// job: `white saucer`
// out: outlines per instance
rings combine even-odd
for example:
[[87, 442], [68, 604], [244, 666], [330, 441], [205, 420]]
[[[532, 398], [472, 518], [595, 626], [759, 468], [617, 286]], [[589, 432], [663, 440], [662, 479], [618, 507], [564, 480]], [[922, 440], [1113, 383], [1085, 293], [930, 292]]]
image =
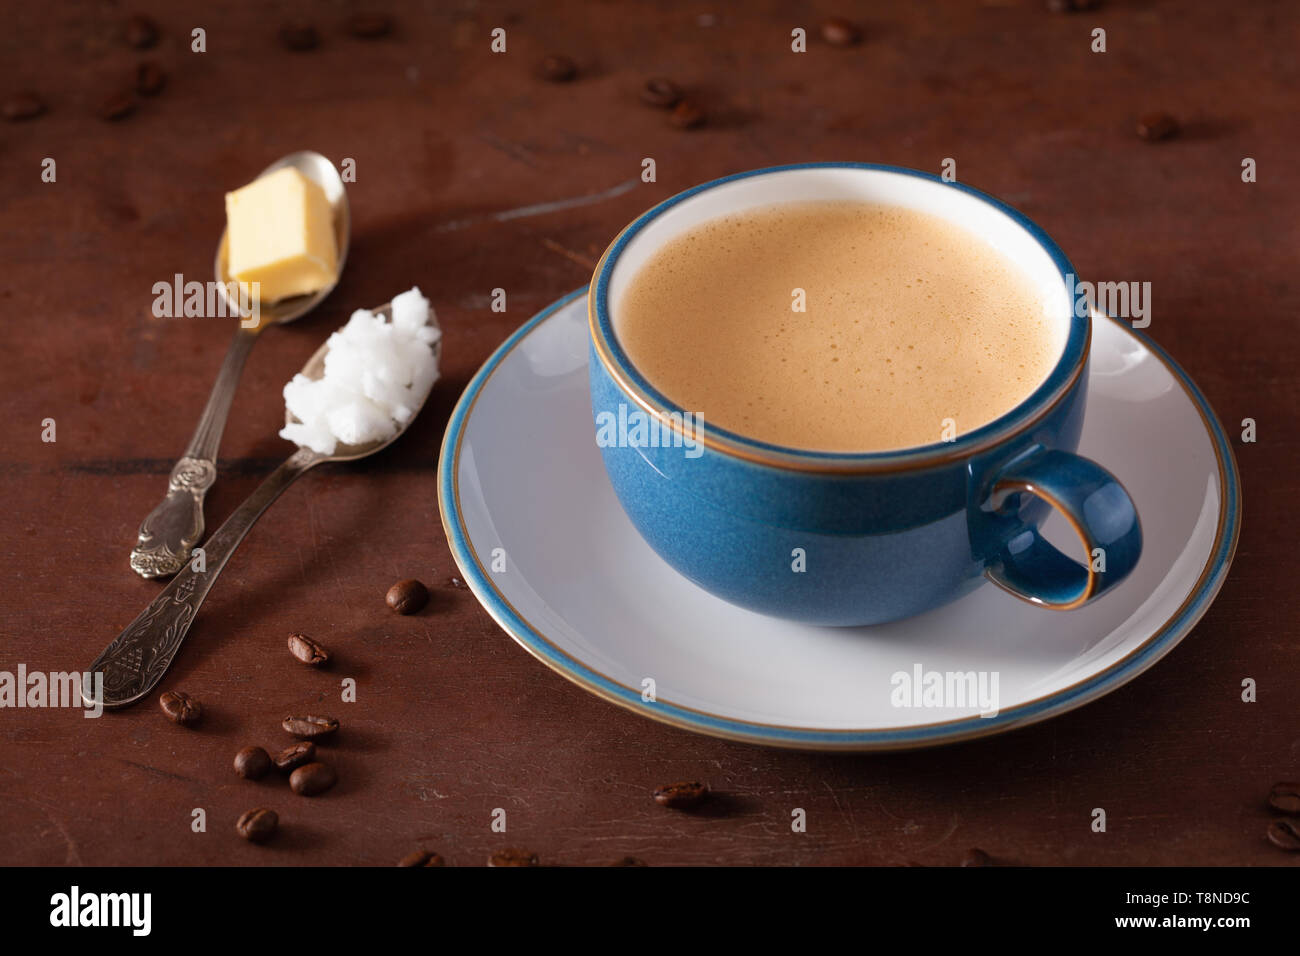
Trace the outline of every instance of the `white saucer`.
[[[1130, 491], [1142, 520], [1145, 552], [1131, 577], [1083, 610], [1053, 611], [1027, 605], [988, 583], [958, 601], [919, 617], [869, 628], [835, 629], [794, 624], [741, 610], [703, 591], [668, 567], [635, 532], [609, 485], [595, 441], [587, 382], [586, 289], [576, 291], [534, 317], [506, 341], [470, 382], [449, 423], [439, 466], [439, 497], [446, 535], [467, 583], [499, 624], [525, 649], [565, 677], [620, 706], [687, 730], [768, 745], [810, 749], [869, 750], [918, 747], [989, 734], [1039, 721], [1091, 701], [1132, 679], [1169, 652], [1202, 616], [1222, 584], [1235, 549], [1240, 519], [1239, 484], [1231, 450], [1212, 411], [1186, 375], [1150, 341], [1113, 320], [1094, 316], [1089, 400], [1080, 451], [1110, 469]], [[997, 674], [998, 713], [980, 717], [978, 707], [897, 706], [894, 674], [920, 672]], [[1044, 532], [1067, 548], [1072, 536], [1049, 521]]]

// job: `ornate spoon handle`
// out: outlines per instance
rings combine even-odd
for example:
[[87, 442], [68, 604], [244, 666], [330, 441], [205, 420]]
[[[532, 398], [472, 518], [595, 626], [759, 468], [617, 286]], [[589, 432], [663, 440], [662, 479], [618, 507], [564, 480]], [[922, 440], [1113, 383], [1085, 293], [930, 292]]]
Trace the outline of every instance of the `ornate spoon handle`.
[[139, 616], [115, 639], [110, 643], [90, 667], [92, 673], [102, 671], [104, 675], [104, 708], [126, 707], [147, 695], [162, 679], [185, 638], [204, 599], [235, 549], [262, 513], [301, 474], [325, 459], [306, 448], [297, 451], [276, 469], [231, 515], [211, 537], [203, 550], [204, 570], [195, 571], [192, 562], [186, 565]]
[[195, 544], [201, 539], [204, 531], [203, 504], [206, 492], [216, 479], [216, 457], [224, 427], [245, 361], [257, 337], [257, 331], [240, 326], [235, 333], [197, 428], [184, 455], [172, 469], [165, 498], [147, 515], [140, 527], [137, 543], [130, 556], [131, 567], [144, 578], [172, 576], [185, 565]]

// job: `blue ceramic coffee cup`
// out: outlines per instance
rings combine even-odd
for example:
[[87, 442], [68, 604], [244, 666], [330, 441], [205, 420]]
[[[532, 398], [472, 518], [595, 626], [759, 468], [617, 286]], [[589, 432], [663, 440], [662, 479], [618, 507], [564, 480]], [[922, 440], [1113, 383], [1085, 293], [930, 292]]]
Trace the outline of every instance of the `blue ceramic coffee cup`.
[[[598, 444], [617, 498], [643, 538], [677, 571], [726, 601], [766, 614], [825, 626], [882, 623], [920, 613], [958, 598], [987, 579], [1025, 601], [1053, 609], [1078, 609], [1121, 581], [1134, 567], [1142, 550], [1139, 520], [1129, 494], [1105, 468], [1076, 454], [1085, 408], [1091, 326], [1089, 310], [1076, 307], [1072, 266], [1043, 230], [1010, 207], [965, 185], [906, 168], [853, 163], [819, 163], [757, 170], [706, 183], [663, 202], [626, 227], [600, 259], [589, 293], [591, 400]], [[619, 340], [619, 301], [631, 278], [664, 243], [708, 219], [783, 202], [818, 199], [851, 199], [892, 204], [937, 215], [974, 233], [1015, 262], [1059, 315], [1063, 348], [1047, 379], [1010, 412], [953, 440], [900, 450], [845, 454], [778, 447], [718, 427], [669, 401], [630, 361]], [[1041, 534], [1040, 525], [1055, 509], [1078, 537], [1081, 562], [1065, 555]]]

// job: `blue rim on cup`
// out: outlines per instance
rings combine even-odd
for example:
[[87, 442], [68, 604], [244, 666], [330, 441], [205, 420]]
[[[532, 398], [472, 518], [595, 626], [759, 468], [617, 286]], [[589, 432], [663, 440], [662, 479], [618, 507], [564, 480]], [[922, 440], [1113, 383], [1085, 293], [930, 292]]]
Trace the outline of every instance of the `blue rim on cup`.
[[640, 216], [621, 232], [598, 263], [589, 295], [589, 318], [596, 354], [625, 390], [646, 410], [656, 414], [681, 413], [685, 410], [665, 396], [636, 369], [615, 336], [609, 298], [612, 272], [631, 242], [651, 223], [679, 204], [701, 193], [754, 177], [801, 170], [830, 169], [869, 170], [928, 181], [969, 196], [1004, 214], [1040, 246], [1055, 266], [1070, 306], [1071, 324], [1060, 359], [1044, 382], [1014, 409], [983, 426], [959, 436], [955, 441], [893, 451], [838, 453], [785, 448], [743, 436], [704, 421], [704, 440], [773, 466], [808, 470], [863, 471], [888, 471], [953, 459], [974, 452], [1030, 425], [1052, 407], [1079, 378], [1087, 358], [1091, 328], [1089, 316], [1075, 313], [1070, 281], [1075, 271], [1065, 254], [1046, 232], [1014, 208], [972, 187], [918, 170], [880, 164], [849, 162], [821, 162], [770, 167], [730, 175], [691, 188], [665, 200]]

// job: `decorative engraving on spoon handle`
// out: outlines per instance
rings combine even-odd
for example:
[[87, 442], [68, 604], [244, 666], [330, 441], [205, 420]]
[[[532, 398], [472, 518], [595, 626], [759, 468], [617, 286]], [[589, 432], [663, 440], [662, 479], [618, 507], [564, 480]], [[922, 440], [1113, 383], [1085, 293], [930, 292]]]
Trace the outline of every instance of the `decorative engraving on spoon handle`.
[[146, 579], [175, 575], [186, 563], [204, 531], [203, 505], [206, 492], [216, 479], [216, 459], [221, 437], [243, 367], [257, 334], [240, 327], [232, 340], [208, 401], [186, 453], [173, 468], [165, 497], [140, 524], [137, 543], [130, 555], [130, 566]]
[[144, 578], [173, 576], [185, 565], [204, 531], [203, 505], [205, 493], [216, 479], [216, 467], [213, 461], [186, 456], [176, 463], [172, 471], [166, 496], [143, 521], [139, 530], [138, 541], [130, 556], [131, 567]]
[[138, 617], [102, 652], [89, 669], [93, 673], [103, 671], [104, 708], [124, 707], [146, 696], [162, 679], [184, 640], [200, 607], [232, 553], [262, 513], [296, 478], [323, 459], [308, 449], [300, 449], [277, 468], [231, 515], [209, 540], [204, 553], [204, 570], [197, 571], [188, 563]]

